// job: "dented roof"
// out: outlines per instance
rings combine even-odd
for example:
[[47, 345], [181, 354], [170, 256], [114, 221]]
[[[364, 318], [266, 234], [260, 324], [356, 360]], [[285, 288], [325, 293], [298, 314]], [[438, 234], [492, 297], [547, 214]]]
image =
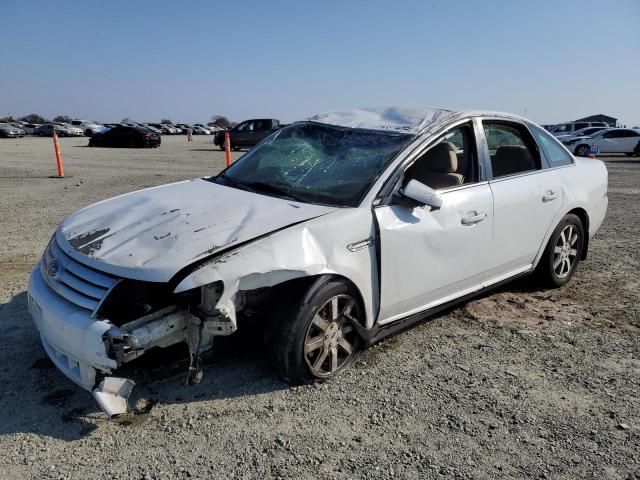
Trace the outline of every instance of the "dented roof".
[[449, 110], [424, 107], [391, 106], [393, 107], [364, 108], [344, 111], [321, 113], [308, 118], [307, 120], [325, 124], [354, 128], [381, 130], [388, 130], [416, 134], [421, 132], [442, 117], [453, 112]]

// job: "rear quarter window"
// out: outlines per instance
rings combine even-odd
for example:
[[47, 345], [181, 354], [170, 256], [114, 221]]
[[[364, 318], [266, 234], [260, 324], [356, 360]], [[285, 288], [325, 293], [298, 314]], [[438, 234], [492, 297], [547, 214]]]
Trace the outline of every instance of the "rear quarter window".
[[551, 167], [555, 167], [567, 165], [571, 165], [573, 162], [571, 155], [554, 139], [547, 133], [536, 127], [531, 127], [532, 134], [548, 161]]

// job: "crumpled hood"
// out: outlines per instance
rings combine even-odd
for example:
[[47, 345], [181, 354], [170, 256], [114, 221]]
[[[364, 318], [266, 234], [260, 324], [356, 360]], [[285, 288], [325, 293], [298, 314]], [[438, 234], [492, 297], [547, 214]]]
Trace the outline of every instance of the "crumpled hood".
[[79, 261], [103, 271], [127, 278], [150, 281], [165, 282], [181, 269], [218, 251], [299, 222], [332, 212], [335, 207], [308, 204], [257, 194], [220, 185], [201, 179], [196, 179], [147, 189], [127, 194], [100, 202], [73, 213], [62, 222], [56, 234], [57, 243], [65, 252]]

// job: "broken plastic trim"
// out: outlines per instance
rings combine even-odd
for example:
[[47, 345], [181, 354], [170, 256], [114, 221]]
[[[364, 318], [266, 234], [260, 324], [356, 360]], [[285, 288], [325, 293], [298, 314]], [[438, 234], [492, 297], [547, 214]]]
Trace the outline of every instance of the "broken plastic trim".
[[92, 392], [94, 397], [104, 412], [108, 415], [110, 419], [116, 416], [126, 414], [129, 410], [128, 399], [135, 384], [132, 380], [123, 378], [113, 377], [105, 377], [100, 383]]

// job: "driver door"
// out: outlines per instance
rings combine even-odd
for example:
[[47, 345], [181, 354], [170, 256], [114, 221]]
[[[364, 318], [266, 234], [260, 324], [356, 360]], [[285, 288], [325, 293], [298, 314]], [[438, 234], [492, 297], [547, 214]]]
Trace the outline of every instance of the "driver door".
[[237, 130], [233, 134], [232, 141], [234, 145], [239, 147], [246, 146], [253, 135], [254, 125], [254, 121], [245, 121], [237, 127]]
[[380, 232], [381, 264], [381, 288], [379, 324], [389, 323], [411, 314], [419, 312], [480, 289], [485, 276], [487, 255], [490, 251], [492, 240], [493, 206], [492, 193], [481, 169], [474, 125], [470, 122], [452, 128], [405, 170], [402, 184], [415, 179], [437, 191], [443, 200], [439, 209], [411, 205], [403, 198], [374, 209]]

